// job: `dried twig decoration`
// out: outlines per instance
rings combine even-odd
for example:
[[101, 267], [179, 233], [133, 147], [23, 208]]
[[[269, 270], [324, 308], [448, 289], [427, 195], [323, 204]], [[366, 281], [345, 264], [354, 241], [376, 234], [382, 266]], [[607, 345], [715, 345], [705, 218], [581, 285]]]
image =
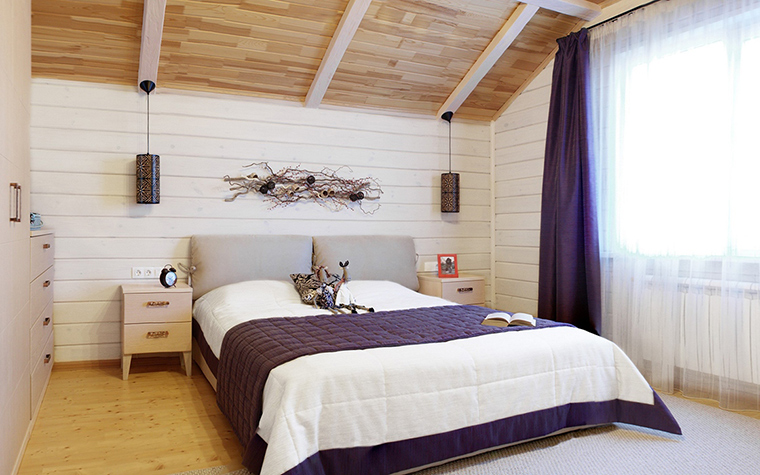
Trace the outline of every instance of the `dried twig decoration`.
[[224, 180], [230, 183], [230, 189], [235, 195], [224, 200], [230, 202], [250, 192], [261, 193], [266, 201], [274, 204], [269, 208], [284, 207], [302, 200], [310, 200], [334, 211], [349, 208], [352, 203], [356, 205], [366, 214], [372, 214], [379, 208], [379, 204], [373, 204], [372, 209], [364, 208], [367, 200], [378, 200], [382, 191], [377, 181], [369, 177], [355, 179], [341, 178], [337, 174], [346, 167], [341, 167], [336, 170], [325, 168], [318, 172], [313, 172], [295, 167], [286, 167], [275, 173], [267, 162], [258, 162], [246, 167], [260, 167], [260, 172], [241, 177], [224, 176]]

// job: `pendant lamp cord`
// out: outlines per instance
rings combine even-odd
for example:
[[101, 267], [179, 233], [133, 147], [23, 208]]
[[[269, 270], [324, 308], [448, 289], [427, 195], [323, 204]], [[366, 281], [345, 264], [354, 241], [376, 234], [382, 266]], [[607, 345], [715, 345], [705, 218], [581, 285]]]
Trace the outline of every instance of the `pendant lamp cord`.
[[452, 122], [448, 121], [449, 135], [449, 173], [451, 173], [451, 123]]
[[150, 155], [150, 96], [148, 92], [147, 95], [147, 154]]

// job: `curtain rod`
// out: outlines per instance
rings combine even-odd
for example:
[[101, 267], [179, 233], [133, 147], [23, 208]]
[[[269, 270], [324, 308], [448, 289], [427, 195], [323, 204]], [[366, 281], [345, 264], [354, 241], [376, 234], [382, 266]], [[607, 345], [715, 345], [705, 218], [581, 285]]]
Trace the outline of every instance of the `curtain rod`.
[[653, 0], [616, 15], [589, 27], [585, 29], [593, 29], [597, 27], [616, 20], [624, 16], [632, 13], [638, 10], [659, 2], [661, 0]]

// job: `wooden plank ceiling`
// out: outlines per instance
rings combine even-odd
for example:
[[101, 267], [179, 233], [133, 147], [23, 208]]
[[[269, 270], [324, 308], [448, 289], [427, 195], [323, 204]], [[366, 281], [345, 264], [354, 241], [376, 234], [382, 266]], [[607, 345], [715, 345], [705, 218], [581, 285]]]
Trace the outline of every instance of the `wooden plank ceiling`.
[[[361, 20], [355, 33], [344, 30], [340, 40], [330, 44], [349, 5], [349, 0], [167, 0], [157, 79], [158, 87], [255, 96], [304, 102], [312, 84], [327, 84], [321, 103], [335, 105], [436, 115], [484, 53], [521, 4], [513, 0], [374, 0], [351, 6]], [[143, 9], [143, 0], [32, 0], [32, 76], [137, 86]], [[557, 39], [576, 29], [581, 19], [548, 9], [529, 6], [529, 21], [499, 58], [458, 108], [454, 117], [491, 121], [553, 55]], [[603, 0], [524, 0], [529, 3], [555, 9], [554, 4], [600, 4]], [[334, 71], [320, 72], [321, 82], [314, 81], [329, 46], [338, 62]], [[338, 44], [348, 38], [347, 46]]]

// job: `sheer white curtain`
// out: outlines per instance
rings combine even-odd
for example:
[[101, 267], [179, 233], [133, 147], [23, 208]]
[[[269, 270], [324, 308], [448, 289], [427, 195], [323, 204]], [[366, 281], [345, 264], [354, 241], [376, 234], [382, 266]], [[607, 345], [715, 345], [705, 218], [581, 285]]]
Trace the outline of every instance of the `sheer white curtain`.
[[591, 31], [591, 51], [594, 151], [599, 162], [600, 192], [600, 227], [603, 268], [603, 334], [625, 350], [655, 388], [667, 391], [682, 389], [685, 395], [718, 399], [722, 407], [734, 409], [760, 409], [760, 137], [760, 0], [663, 0]]

